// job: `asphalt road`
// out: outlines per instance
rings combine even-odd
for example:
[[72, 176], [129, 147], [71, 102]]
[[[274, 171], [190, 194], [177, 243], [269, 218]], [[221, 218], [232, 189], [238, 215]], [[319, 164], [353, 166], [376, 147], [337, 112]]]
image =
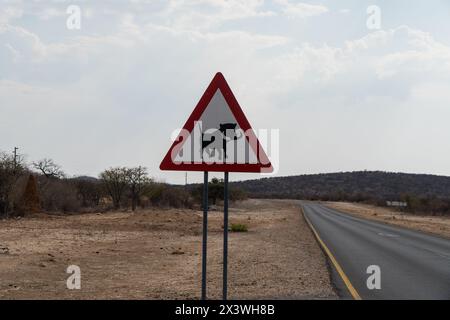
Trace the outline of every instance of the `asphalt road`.
[[[338, 265], [337, 269], [331, 257], [333, 281], [342, 297], [347, 298], [352, 298], [352, 287], [362, 299], [450, 299], [450, 240], [423, 233], [355, 217], [312, 202], [302, 202], [303, 212], [326, 247]], [[371, 274], [367, 273], [367, 268], [372, 265], [377, 265], [380, 269], [380, 279], [381, 289], [368, 289], [367, 280]], [[344, 274], [344, 278], [339, 272], [339, 267]]]

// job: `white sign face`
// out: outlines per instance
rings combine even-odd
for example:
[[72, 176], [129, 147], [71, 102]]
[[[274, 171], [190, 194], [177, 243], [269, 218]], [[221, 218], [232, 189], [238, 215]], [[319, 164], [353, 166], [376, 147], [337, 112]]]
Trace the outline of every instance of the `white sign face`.
[[199, 120], [195, 122], [194, 129], [188, 136], [186, 141], [178, 152], [173, 160], [175, 163], [190, 162], [195, 163], [240, 164], [256, 164], [258, 161], [256, 153], [250, 146], [245, 133], [241, 128], [231, 111], [221, 91], [218, 89], [202, 114]]
[[273, 168], [269, 160], [224, 78], [219, 72], [214, 78], [202, 97], [161, 164], [160, 169], [167, 170], [199, 171], [252, 172], [271, 172]]

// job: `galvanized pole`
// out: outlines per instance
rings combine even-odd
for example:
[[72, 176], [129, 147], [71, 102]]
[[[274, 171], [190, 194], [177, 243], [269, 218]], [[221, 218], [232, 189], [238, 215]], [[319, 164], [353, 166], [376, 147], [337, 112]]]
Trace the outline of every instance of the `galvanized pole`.
[[228, 185], [229, 173], [225, 171], [224, 178], [224, 228], [223, 251], [223, 300], [227, 300], [227, 275], [228, 253]]
[[203, 200], [203, 233], [202, 256], [202, 284], [201, 299], [206, 301], [206, 287], [207, 259], [207, 222], [208, 216], [207, 218], [208, 212], [208, 173], [206, 170], [204, 173]]

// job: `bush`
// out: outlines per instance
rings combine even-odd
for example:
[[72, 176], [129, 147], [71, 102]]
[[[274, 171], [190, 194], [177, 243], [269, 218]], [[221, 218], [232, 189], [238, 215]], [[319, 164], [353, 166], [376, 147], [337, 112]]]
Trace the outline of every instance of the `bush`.
[[[208, 202], [213, 205], [217, 205], [217, 200], [223, 200], [224, 192], [224, 183], [222, 179], [213, 178], [208, 184]], [[231, 184], [229, 184], [229, 201], [235, 201], [244, 200], [248, 198], [247, 193], [242, 189]], [[199, 184], [192, 188], [191, 186], [191, 195], [198, 203], [202, 203], [203, 193], [203, 184]]]
[[247, 226], [243, 224], [231, 224], [230, 231], [235, 232], [247, 232], [248, 230]]
[[77, 196], [81, 203], [82, 207], [98, 207], [101, 199], [105, 194], [100, 181], [94, 178], [84, 177], [76, 177], [72, 181], [76, 188], [77, 192]]
[[13, 215], [15, 208], [15, 203], [13, 199], [17, 189], [15, 188], [19, 179], [27, 170], [26, 166], [23, 163], [23, 158], [19, 156], [20, 157], [15, 157], [10, 154], [5, 153], [0, 151], [0, 216], [4, 215], [6, 218], [11, 212]]
[[45, 210], [51, 212], [79, 212], [81, 208], [81, 202], [77, 195], [77, 190], [74, 184], [69, 181], [65, 179], [49, 178], [44, 177], [46, 176], [40, 176], [39, 181], [41, 201], [41, 207]]
[[148, 191], [147, 195], [152, 205], [157, 206], [163, 207], [186, 208], [193, 208], [193, 202], [191, 198], [189, 193], [183, 188], [171, 186], [164, 184], [154, 184]]
[[235, 187], [230, 187], [230, 191], [229, 196], [231, 201], [239, 201], [246, 200], [248, 197], [246, 192], [242, 189]]

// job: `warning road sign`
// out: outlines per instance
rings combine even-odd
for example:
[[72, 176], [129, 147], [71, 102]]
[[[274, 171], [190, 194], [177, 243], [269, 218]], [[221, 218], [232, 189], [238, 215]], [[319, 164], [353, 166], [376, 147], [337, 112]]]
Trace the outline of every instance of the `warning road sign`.
[[228, 230], [228, 190], [229, 172], [263, 172], [268, 173], [274, 171], [267, 156], [226, 81], [221, 73], [217, 73], [203, 95], [181, 131], [177, 137], [160, 165], [160, 170], [204, 171], [204, 178], [202, 202], [203, 212], [202, 268], [202, 288], [201, 299], [206, 299], [206, 286], [208, 203], [208, 171], [214, 171], [224, 172], [224, 200], [223, 205], [224, 209], [223, 274], [223, 300], [227, 299]]
[[181, 131], [161, 163], [160, 170], [201, 171], [240, 172], [261, 172], [268, 173], [274, 171], [267, 156], [225, 79], [221, 73], [217, 73], [203, 95]]

